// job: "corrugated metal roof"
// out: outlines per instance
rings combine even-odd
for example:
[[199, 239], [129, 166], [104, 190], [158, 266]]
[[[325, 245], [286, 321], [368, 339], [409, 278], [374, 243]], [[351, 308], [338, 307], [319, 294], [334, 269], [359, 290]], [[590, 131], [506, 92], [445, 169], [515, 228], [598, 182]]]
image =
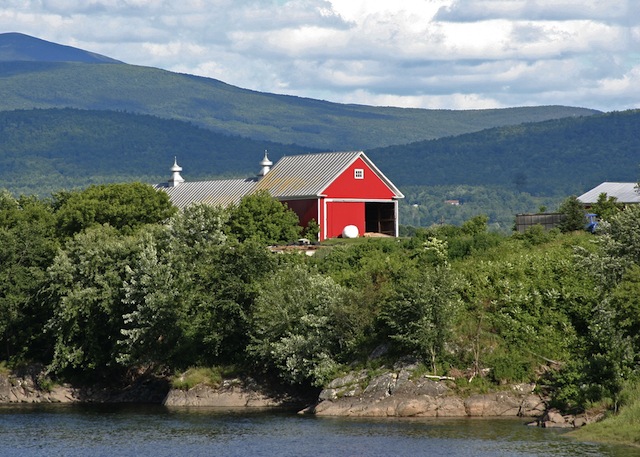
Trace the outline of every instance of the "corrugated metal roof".
[[601, 193], [606, 193], [608, 197], [616, 197], [618, 202], [623, 203], [640, 203], [640, 193], [637, 192], [636, 187], [637, 183], [613, 182], [605, 182], [578, 197], [578, 199], [581, 203], [588, 204], [593, 204], [597, 202], [598, 198]]
[[168, 194], [173, 204], [180, 208], [184, 208], [190, 204], [198, 202], [215, 205], [227, 206], [238, 203], [245, 195], [262, 190], [267, 190], [273, 197], [281, 199], [290, 198], [314, 198], [318, 196], [348, 167], [360, 157], [395, 194], [396, 198], [404, 198], [403, 194], [385, 177], [362, 151], [336, 152], [289, 156], [282, 157], [278, 162], [263, 178], [190, 182], [183, 182], [173, 188], [165, 183], [154, 186], [164, 191]]
[[257, 184], [255, 190], [268, 190], [275, 198], [298, 198], [319, 196], [334, 179], [357, 159], [361, 157], [369, 166], [394, 192], [398, 198], [403, 198], [402, 194], [373, 164], [362, 151], [352, 151], [299, 155], [282, 157], [278, 162]]
[[256, 179], [218, 180], [214, 181], [186, 182], [180, 184], [174, 187], [170, 187], [166, 184], [160, 184], [155, 187], [164, 191], [168, 194], [172, 203], [179, 208], [184, 208], [194, 203], [204, 203], [212, 205], [219, 205], [225, 207], [236, 204], [246, 195], [251, 193], [256, 184]]

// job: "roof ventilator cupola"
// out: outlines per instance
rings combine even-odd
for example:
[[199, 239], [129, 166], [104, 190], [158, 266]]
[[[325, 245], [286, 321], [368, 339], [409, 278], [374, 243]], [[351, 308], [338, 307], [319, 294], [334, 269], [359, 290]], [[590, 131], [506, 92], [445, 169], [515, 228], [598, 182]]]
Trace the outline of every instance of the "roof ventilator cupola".
[[174, 163], [172, 167], [171, 168], [172, 175], [168, 182], [170, 188], [171, 187], [177, 187], [177, 186], [185, 181], [181, 176], [180, 173], [182, 171], [182, 167], [180, 167], [177, 163], [177, 159], [178, 158], [174, 157]]
[[260, 163], [258, 164], [261, 166], [261, 170], [258, 174], [259, 177], [263, 177], [270, 171], [271, 167], [274, 163], [268, 159], [268, 154], [267, 150], [265, 150], [264, 157]]

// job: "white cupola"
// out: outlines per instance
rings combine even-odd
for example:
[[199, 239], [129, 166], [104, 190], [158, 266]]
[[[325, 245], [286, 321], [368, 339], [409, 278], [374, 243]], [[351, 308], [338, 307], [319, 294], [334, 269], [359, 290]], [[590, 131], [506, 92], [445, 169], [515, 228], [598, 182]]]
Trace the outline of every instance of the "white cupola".
[[170, 188], [171, 187], [177, 187], [177, 186], [185, 181], [181, 176], [180, 173], [182, 171], [182, 167], [180, 167], [177, 163], [177, 159], [178, 158], [174, 157], [174, 163], [172, 167], [171, 168], [172, 175], [168, 182]]
[[257, 176], [263, 177], [269, 172], [271, 167], [274, 163], [268, 159], [268, 154], [267, 150], [265, 150], [264, 157], [260, 163], [259, 164], [261, 167], [261, 169]]

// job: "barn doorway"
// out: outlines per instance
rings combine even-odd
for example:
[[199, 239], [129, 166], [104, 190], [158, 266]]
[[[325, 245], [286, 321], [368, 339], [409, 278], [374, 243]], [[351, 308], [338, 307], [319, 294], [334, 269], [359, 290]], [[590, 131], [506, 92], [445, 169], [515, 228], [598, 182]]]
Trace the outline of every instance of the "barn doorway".
[[396, 219], [395, 202], [365, 202], [365, 228], [366, 232], [380, 233], [391, 236], [396, 236]]

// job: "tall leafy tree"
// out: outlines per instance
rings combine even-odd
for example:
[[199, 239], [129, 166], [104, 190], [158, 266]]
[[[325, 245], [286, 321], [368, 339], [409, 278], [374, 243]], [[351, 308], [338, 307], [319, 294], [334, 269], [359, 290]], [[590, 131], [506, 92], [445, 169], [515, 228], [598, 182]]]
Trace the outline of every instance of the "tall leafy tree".
[[58, 221], [58, 227], [62, 235], [69, 237], [89, 227], [107, 224], [125, 233], [130, 233], [139, 227], [145, 224], [162, 222], [175, 213], [176, 209], [170, 202], [168, 195], [155, 189], [151, 185], [139, 183], [122, 183], [117, 184], [93, 185], [81, 191], [70, 191], [60, 192], [54, 195], [54, 204]]
[[50, 205], [33, 197], [21, 197], [15, 200], [7, 191], [0, 191], [0, 346], [3, 358], [32, 358], [40, 361], [49, 354], [47, 336], [43, 331], [44, 325], [49, 317], [50, 310], [40, 294], [47, 281], [46, 269], [56, 254], [58, 243], [55, 233], [55, 220]]
[[117, 342], [121, 337], [121, 330], [124, 326], [124, 316], [134, 311], [126, 298], [125, 282], [130, 280], [132, 274], [130, 269], [141, 249], [140, 236], [122, 235], [114, 228], [105, 225], [92, 227], [74, 236], [58, 254], [49, 270], [50, 278], [49, 292], [54, 304], [53, 315], [49, 323], [49, 329], [56, 338], [50, 371], [60, 373], [71, 372], [92, 376], [105, 376], [119, 371]]
[[252, 322], [252, 341], [248, 349], [257, 363], [289, 384], [299, 384], [310, 383], [317, 386], [323, 385], [334, 372], [337, 365], [336, 359], [339, 351], [341, 335], [336, 332], [335, 317], [345, 298], [345, 291], [329, 277], [310, 272], [303, 265], [295, 265], [277, 272], [262, 284], [261, 292], [256, 299], [255, 309]]
[[123, 315], [123, 325], [118, 343], [117, 361], [125, 367], [134, 366], [150, 371], [167, 367], [182, 367], [191, 361], [186, 349], [196, 349], [185, 339], [190, 323], [186, 314], [189, 297], [188, 292], [189, 288], [188, 271], [175, 261], [171, 252], [162, 250], [163, 244], [159, 239], [164, 235], [164, 229], [159, 227], [143, 234], [141, 250], [125, 268], [127, 275], [123, 285], [124, 292], [123, 303], [129, 311]]
[[410, 352], [430, 365], [432, 372], [437, 373], [437, 363], [444, 352], [445, 345], [450, 341], [458, 301], [456, 293], [455, 283], [447, 261], [446, 243], [433, 237], [424, 244], [426, 253], [433, 265], [426, 264], [421, 268], [412, 269], [396, 284], [394, 292], [381, 310], [381, 320], [387, 326], [389, 336], [402, 350]]
[[274, 198], [266, 191], [260, 191], [243, 198], [238, 205], [232, 208], [229, 223], [229, 233], [241, 242], [251, 239], [264, 244], [284, 244], [292, 242], [298, 239], [302, 230], [299, 224], [298, 216], [291, 210]]
[[593, 205], [592, 210], [601, 220], [608, 220], [619, 212], [622, 208], [620, 203], [618, 203], [617, 198], [613, 196], [609, 196], [605, 193], [601, 193], [598, 198], [595, 204]]

